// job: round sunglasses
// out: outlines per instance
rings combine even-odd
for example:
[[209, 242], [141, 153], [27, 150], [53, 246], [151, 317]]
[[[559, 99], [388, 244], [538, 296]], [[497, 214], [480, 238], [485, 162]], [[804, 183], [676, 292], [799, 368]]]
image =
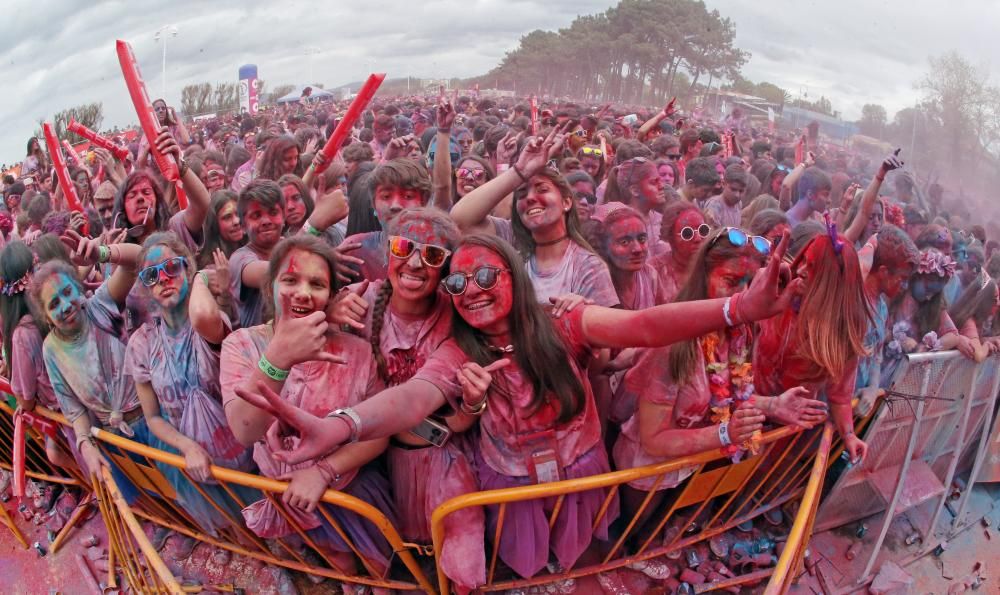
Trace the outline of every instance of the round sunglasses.
[[431, 244], [425, 244], [416, 242], [404, 237], [398, 236], [390, 236], [388, 241], [389, 253], [394, 257], [405, 260], [409, 259], [415, 251], [419, 251], [421, 260], [425, 266], [435, 268], [439, 268], [444, 265], [451, 252], [445, 248]]
[[139, 271], [138, 277], [142, 284], [147, 287], [152, 287], [157, 284], [161, 270], [168, 278], [176, 278], [182, 274], [186, 263], [186, 258], [182, 256], [177, 256], [166, 260], [158, 264], [147, 267]]
[[492, 266], [485, 265], [476, 269], [471, 273], [467, 273], [455, 272], [450, 274], [442, 280], [442, 284], [445, 290], [450, 294], [454, 296], [462, 295], [467, 290], [469, 278], [483, 291], [488, 291], [494, 288], [497, 284], [499, 280], [500, 274], [505, 272], [509, 273], [510, 269], [502, 269]]
[[690, 241], [694, 240], [696, 234], [702, 239], [703, 239], [709, 236], [711, 232], [711, 227], [707, 224], [704, 223], [696, 228], [686, 226], [680, 230], [680, 238], [685, 241]]

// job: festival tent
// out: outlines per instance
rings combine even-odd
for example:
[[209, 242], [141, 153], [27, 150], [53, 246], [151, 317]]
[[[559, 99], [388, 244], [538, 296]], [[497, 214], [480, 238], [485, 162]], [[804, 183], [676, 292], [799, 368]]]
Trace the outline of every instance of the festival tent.
[[291, 92], [277, 100], [278, 103], [282, 103], [295, 102], [299, 101], [302, 97], [303, 90], [308, 87], [312, 89], [310, 100], [315, 100], [323, 98], [335, 99], [335, 95], [331, 93], [313, 85], [297, 85]]

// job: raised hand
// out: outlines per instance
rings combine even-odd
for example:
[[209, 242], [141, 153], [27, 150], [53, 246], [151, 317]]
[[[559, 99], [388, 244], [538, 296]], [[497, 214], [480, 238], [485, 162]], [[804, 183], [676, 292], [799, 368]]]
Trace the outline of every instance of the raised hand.
[[293, 451], [287, 450], [269, 437], [268, 442], [274, 459], [293, 465], [325, 455], [335, 450], [350, 439], [352, 428], [346, 421], [339, 417], [318, 417], [285, 401], [280, 395], [265, 385], [258, 383], [257, 390], [252, 392], [240, 387], [234, 389], [238, 397], [276, 417], [275, 424], [281, 424], [299, 437], [299, 442]]
[[361, 266], [364, 265], [364, 261], [357, 257], [351, 255], [351, 253], [360, 248], [362, 243], [356, 239], [348, 238], [337, 246], [334, 250], [336, 254], [336, 273], [338, 280], [346, 284], [353, 283], [355, 279], [359, 276], [358, 270], [351, 265]]
[[368, 289], [370, 282], [366, 280], [354, 287], [346, 288], [330, 306], [327, 321], [335, 325], [346, 325], [358, 330], [364, 330], [364, 324], [369, 306], [368, 302], [362, 297]]
[[267, 349], [268, 359], [277, 367], [288, 370], [297, 364], [309, 361], [320, 361], [345, 364], [346, 360], [326, 350], [328, 325], [326, 312], [315, 312], [300, 318], [282, 318], [275, 326], [274, 336]]
[[672, 97], [665, 107], [664, 106], [663, 112], [664, 116], [668, 118], [676, 112], [677, 108], [675, 107], [676, 97]]
[[756, 273], [748, 289], [741, 294], [737, 305], [736, 320], [742, 323], [762, 320], [778, 314], [788, 307], [795, 296], [801, 294], [804, 288], [804, 280], [796, 277], [782, 289], [779, 282], [783, 278], [790, 278], [790, 271], [788, 266], [783, 260], [790, 241], [790, 232], [786, 230], [779, 244], [770, 257], [767, 265]]
[[67, 229], [60, 238], [61, 242], [69, 249], [71, 261], [78, 266], [90, 266], [98, 264], [99, 250], [101, 244], [99, 238], [90, 239], [83, 236], [72, 229]]
[[457, 377], [463, 392], [462, 400], [466, 407], [473, 408], [481, 405], [492, 382], [492, 377], [491, 373], [499, 370], [511, 364], [510, 359], [500, 359], [484, 367], [474, 362], [467, 362], [457, 371]]
[[181, 149], [174, 137], [170, 132], [168, 128], [164, 127], [156, 139], [155, 145], [162, 155], [173, 155], [177, 163], [181, 163], [182, 155]]
[[899, 159], [899, 154], [902, 148], [897, 148], [893, 153], [884, 159], [880, 167], [880, 172], [883, 176], [890, 171], [901, 168], [906, 163]]
[[452, 104], [443, 99], [437, 106], [437, 128], [439, 132], [450, 132], [452, 126], [456, 117], [456, 113]]

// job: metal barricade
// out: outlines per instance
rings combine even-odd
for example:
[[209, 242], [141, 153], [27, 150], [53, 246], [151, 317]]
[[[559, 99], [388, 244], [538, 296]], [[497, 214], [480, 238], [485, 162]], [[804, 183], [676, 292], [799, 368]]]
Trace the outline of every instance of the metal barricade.
[[[830, 447], [823, 440], [826, 433], [822, 427], [807, 431], [790, 427], [783, 427], [763, 434], [760, 454], [737, 463], [717, 464], [727, 459], [719, 449], [649, 466], [612, 472], [590, 477], [521, 487], [480, 492], [456, 497], [440, 505], [433, 513], [431, 523], [434, 551], [440, 553], [445, 535], [444, 523], [447, 516], [466, 507], [498, 506], [496, 530], [488, 536], [487, 581], [480, 590], [493, 591], [533, 586], [605, 572], [680, 550], [719, 535], [747, 521], [799, 498], [804, 492], [818, 453]], [[610, 541], [601, 561], [527, 579], [518, 578], [497, 580], [498, 548], [507, 504], [535, 499], [556, 498], [548, 523], [553, 526], [566, 496], [595, 489], [607, 490], [606, 497], [594, 523], [596, 528], [623, 484], [645, 478], [656, 478], [655, 489], [668, 474], [690, 467], [696, 468], [693, 475], [675, 489], [680, 491], [664, 513], [653, 517], [656, 526], [637, 548], [627, 552], [625, 542], [639, 534], [639, 520], [646, 512], [653, 494], [646, 498], [619, 535]], [[687, 523], [699, 518], [708, 519], [694, 535], [685, 535], [683, 531], [654, 543], [670, 521]], [[772, 569], [762, 569], [722, 584], [706, 585], [701, 588], [731, 586], [768, 578]], [[449, 593], [449, 580], [439, 564], [437, 570], [440, 593]]]

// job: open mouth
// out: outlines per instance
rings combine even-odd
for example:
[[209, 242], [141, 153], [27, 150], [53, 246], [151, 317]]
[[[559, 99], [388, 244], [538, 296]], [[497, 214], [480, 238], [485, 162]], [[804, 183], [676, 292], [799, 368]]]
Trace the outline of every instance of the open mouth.
[[294, 305], [290, 307], [290, 312], [293, 318], [301, 318], [310, 315], [313, 311], [312, 307], [302, 306], [294, 306]]
[[422, 287], [426, 281], [426, 277], [419, 276], [404, 272], [399, 273], [399, 280], [402, 286], [408, 289], [418, 289]]
[[526, 211], [525, 215], [528, 217], [536, 216], [544, 213], [545, 209], [540, 207], [535, 207]]
[[475, 311], [483, 309], [489, 307], [494, 302], [490, 298], [485, 300], [481, 300], [470, 303], [463, 306], [465, 310], [471, 311]]

